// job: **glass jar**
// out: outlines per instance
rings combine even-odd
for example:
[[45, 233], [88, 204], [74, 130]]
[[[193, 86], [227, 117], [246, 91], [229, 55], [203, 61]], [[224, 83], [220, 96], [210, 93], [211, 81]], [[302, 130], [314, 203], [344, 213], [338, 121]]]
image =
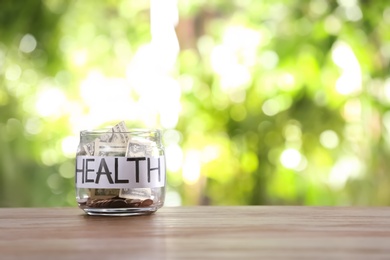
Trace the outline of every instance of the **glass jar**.
[[127, 130], [123, 122], [112, 128], [103, 130], [81, 131], [79, 144], [76, 158], [75, 177], [76, 197], [79, 207], [90, 215], [122, 216], [151, 214], [164, 205], [166, 173], [164, 149], [161, 142], [161, 134], [160, 130], [138, 129]]

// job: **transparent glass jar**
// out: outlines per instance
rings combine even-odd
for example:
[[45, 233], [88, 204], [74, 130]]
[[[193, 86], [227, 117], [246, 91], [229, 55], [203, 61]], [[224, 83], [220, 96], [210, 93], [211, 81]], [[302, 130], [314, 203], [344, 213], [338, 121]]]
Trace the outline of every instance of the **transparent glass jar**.
[[165, 155], [163, 146], [161, 142], [161, 134], [160, 130], [136, 129], [127, 130], [125, 126], [118, 127], [119, 124], [112, 128], [102, 130], [80, 131], [80, 142], [77, 151], [75, 173], [76, 198], [80, 208], [90, 215], [122, 216], [152, 214], [164, 205], [166, 176], [165, 163]]

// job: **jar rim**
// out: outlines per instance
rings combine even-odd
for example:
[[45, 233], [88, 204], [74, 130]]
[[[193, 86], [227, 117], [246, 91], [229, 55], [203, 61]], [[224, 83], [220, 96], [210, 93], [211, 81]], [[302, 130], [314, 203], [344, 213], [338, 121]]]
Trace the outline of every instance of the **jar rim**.
[[[150, 128], [132, 128], [125, 131], [118, 131], [114, 133], [134, 134], [160, 134], [162, 130], [158, 129]], [[103, 127], [105, 128], [93, 129], [81, 130], [80, 133], [81, 135], [94, 134], [103, 134], [108, 132], [112, 132], [112, 128], [110, 127]]]

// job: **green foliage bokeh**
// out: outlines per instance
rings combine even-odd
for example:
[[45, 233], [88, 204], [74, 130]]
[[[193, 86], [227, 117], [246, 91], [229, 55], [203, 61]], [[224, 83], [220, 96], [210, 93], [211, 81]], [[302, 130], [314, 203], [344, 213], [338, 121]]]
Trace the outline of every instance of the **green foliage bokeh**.
[[[167, 204], [177, 194], [182, 204], [239, 205], [290, 204], [309, 205], [390, 205], [390, 166], [387, 162], [389, 157], [390, 105], [390, 5], [385, 1], [339, 1], [321, 0], [301, 1], [295, 0], [261, 1], [178, 1], [179, 21], [176, 28], [180, 49], [173, 77], [181, 87], [179, 120], [173, 130], [179, 137], [178, 143], [184, 155], [194, 154], [200, 158], [200, 175], [194, 180], [186, 180], [182, 168], [168, 171], [168, 191]], [[42, 116], [37, 110], [39, 99], [38, 92], [49, 89], [60, 89], [72, 103], [83, 103], [79, 87], [90, 71], [99, 70], [112, 77], [123, 77], [126, 73], [125, 68], [139, 48], [151, 40], [149, 3], [142, 1], [18, 1], [5, 0], [0, 3], [0, 207], [31, 206], [76, 206], [73, 181], [74, 165], [72, 154], [64, 154], [63, 141], [72, 134], [72, 117], [66, 112]], [[36, 45], [33, 51], [21, 51], [21, 43], [26, 35], [32, 35]], [[80, 104], [80, 113], [87, 113], [89, 108]], [[77, 58], [87, 56], [79, 66]]]

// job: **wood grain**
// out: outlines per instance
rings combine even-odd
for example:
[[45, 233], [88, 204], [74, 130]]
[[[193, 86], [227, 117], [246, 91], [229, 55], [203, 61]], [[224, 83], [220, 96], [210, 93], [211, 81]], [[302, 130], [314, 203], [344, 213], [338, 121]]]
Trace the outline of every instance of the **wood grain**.
[[281, 206], [247, 206], [225, 207], [198, 206], [196, 207], [164, 207], [152, 215], [128, 217], [104, 217], [88, 216], [76, 208], [0, 208], [0, 259], [166, 259], [390, 259], [390, 208], [319, 207]]

